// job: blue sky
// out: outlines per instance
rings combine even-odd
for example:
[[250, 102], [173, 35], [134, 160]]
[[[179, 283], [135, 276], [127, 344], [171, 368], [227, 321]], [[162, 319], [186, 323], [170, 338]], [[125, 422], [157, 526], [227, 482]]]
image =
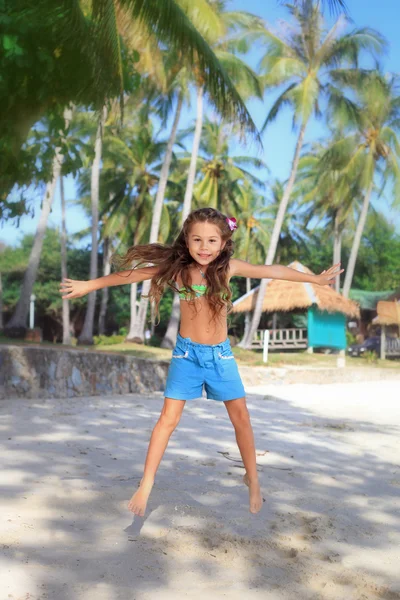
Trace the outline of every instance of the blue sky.
[[[398, 0], [368, 0], [347, 0], [350, 16], [357, 27], [366, 26], [373, 27], [385, 36], [389, 43], [389, 52], [382, 60], [385, 70], [398, 73], [400, 64], [400, 38], [398, 34]], [[288, 176], [297, 133], [292, 131], [290, 110], [286, 110], [278, 118], [266, 131], [263, 136], [264, 154], [259, 156], [267, 163], [270, 170], [269, 178], [284, 179]], [[271, 26], [277, 26], [277, 19], [287, 19], [287, 12], [283, 6], [278, 4], [277, 0], [232, 0], [229, 7], [232, 10], [244, 10], [262, 16]], [[13, 224], [5, 224], [0, 229], [0, 240], [10, 245], [15, 245], [24, 233], [31, 233], [35, 231], [40, 211], [40, 198], [34, 201], [35, 217], [22, 217], [18, 229]], [[249, 102], [249, 109], [257, 126], [261, 127], [276, 93], [272, 92], [266, 95], [264, 102], [256, 101]], [[80, 207], [69, 206], [67, 217], [67, 227], [69, 235], [90, 225], [87, 218]], [[386, 200], [381, 199], [379, 205], [384, 214], [395, 224], [398, 231], [400, 231], [400, 208], [390, 209], [390, 197]], [[58, 187], [53, 208], [48, 225], [58, 227], [60, 222], [60, 201]], [[324, 131], [322, 123], [312, 122], [307, 130], [306, 142], [321, 137]], [[66, 199], [75, 199], [75, 186], [71, 177], [66, 180]], [[194, 103], [193, 108], [185, 111], [181, 124], [183, 128], [195, 118]], [[260, 55], [256, 47], [248, 56], [249, 63], [255, 68]], [[240, 147], [236, 149], [238, 154], [257, 154], [253, 145], [246, 148]], [[332, 20], [327, 11], [327, 21]], [[214, 112], [209, 108], [207, 113], [210, 115]]]

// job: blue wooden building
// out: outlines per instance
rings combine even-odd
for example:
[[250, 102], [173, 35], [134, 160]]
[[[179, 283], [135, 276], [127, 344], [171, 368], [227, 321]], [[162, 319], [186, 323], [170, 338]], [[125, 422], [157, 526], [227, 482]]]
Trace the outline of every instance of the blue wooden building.
[[[359, 318], [360, 314], [359, 306], [355, 301], [345, 298], [329, 286], [321, 286], [311, 283], [302, 283], [275, 279], [269, 281], [267, 286], [263, 304], [263, 312], [289, 312], [302, 309], [307, 312], [307, 332], [300, 336], [296, 334], [296, 329], [286, 330], [286, 339], [280, 339], [281, 345], [274, 344], [270, 347], [283, 348], [295, 348], [308, 347], [310, 352], [314, 348], [322, 347], [342, 350], [346, 349], [346, 318]], [[256, 302], [259, 287], [256, 287], [233, 303], [233, 312], [248, 312], [253, 310]], [[304, 273], [313, 273], [296, 260], [287, 266]]]

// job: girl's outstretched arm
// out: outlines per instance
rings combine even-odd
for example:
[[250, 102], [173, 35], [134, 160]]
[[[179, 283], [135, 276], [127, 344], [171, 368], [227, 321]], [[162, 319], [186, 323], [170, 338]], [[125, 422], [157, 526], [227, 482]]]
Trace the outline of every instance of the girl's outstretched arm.
[[62, 299], [78, 298], [98, 289], [119, 285], [136, 283], [146, 280], [151, 279], [156, 275], [159, 268], [157, 265], [152, 267], [146, 267], [112, 273], [112, 274], [95, 279], [84, 281], [74, 280], [65, 278], [60, 284], [59, 290], [62, 295]]
[[270, 279], [278, 279], [299, 282], [306, 282], [315, 283], [319, 285], [330, 285], [334, 282], [335, 278], [341, 274], [345, 270], [340, 268], [340, 262], [324, 271], [319, 275], [304, 273], [282, 265], [254, 265], [245, 261], [237, 259], [230, 259], [230, 277], [239, 276], [250, 278], [259, 279], [265, 278]]

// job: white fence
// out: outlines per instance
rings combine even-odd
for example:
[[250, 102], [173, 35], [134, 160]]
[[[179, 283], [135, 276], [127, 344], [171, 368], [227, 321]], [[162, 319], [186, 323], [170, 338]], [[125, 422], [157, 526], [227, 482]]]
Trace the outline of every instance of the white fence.
[[[289, 349], [293, 348], [295, 349], [308, 348], [307, 329], [291, 328], [289, 329], [273, 329], [269, 330], [269, 344], [268, 342], [269, 349]], [[257, 330], [252, 341], [251, 348], [263, 348], [264, 344], [265, 330]]]
[[393, 339], [386, 339], [385, 348], [385, 352], [386, 356], [400, 356], [400, 338], [395, 338]]

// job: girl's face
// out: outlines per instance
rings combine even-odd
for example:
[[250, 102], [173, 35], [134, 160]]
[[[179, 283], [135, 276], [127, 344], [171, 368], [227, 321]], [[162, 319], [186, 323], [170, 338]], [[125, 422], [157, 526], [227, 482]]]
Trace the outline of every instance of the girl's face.
[[222, 241], [221, 233], [219, 227], [213, 224], [206, 222], [196, 222], [191, 227], [188, 236], [187, 245], [190, 254], [196, 262], [203, 266], [206, 266], [216, 258], [224, 248], [226, 242]]

